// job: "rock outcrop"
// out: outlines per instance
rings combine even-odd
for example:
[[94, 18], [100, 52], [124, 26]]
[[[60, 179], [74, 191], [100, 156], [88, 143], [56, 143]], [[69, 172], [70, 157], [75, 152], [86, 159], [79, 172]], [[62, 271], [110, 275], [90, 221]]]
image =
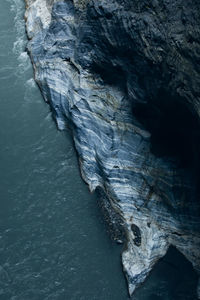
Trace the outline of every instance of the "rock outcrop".
[[104, 191], [110, 206], [121, 219], [126, 236], [126, 246], [122, 254], [122, 263], [128, 282], [130, 295], [140, 283], [142, 283], [156, 262], [165, 255], [170, 245], [175, 246], [192, 263], [195, 270], [200, 273], [200, 213], [199, 184], [200, 166], [199, 162], [200, 136], [200, 2], [196, 0], [154, 0], [150, 1], [142, 0], [67, 0], [63, 1], [49, 0], [27, 0], [26, 19], [27, 33], [30, 40], [28, 46], [35, 72], [35, 77], [45, 99], [50, 105], [59, 129], [65, 129], [68, 123], [72, 130], [76, 149], [79, 156], [81, 172], [91, 191], [98, 187]]

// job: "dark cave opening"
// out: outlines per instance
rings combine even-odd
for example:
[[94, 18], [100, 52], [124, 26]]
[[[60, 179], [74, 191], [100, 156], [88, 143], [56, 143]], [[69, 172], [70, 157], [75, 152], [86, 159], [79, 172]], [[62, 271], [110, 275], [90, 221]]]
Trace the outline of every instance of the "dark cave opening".
[[179, 167], [184, 168], [192, 168], [197, 172], [199, 168], [200, 133], [200, 126], [196, 115], [188, 109], [181, 98], [177, 96], [172, 96], [163, 90], [160, 90], [156, 98], [146, 104], [138, 104], [134, 109], [134, 114], [138, 120], [151, 134], [151, 150], [154, 155], [158, 157], [169, 157], [177, 161]]
[[[152, 85], [150, 89], [148, 84], [147, 88], [144, 84], [142, 84], [144, 92], [149, 96], [148, 102], [133, 104], [133, 114], [143, 127], [151, 133], [150, 147], [151, 151], [156, 157], [165, 158], [174, 162], [179, 169], [185, 169], [190, 177], [194, 185], [195, 193], [200, 194], [200, 126], [199, 119], [195, 111], [191, 111], [189, 103], [187, 106], [187, 100], [182, 98], [175, 92], [165, 88], [160, 88], [155, 97], [155, 93], [151, 93]], [[91, 67], [91, 71], [99, 75], [106, 84], [117, 87], [124, 92], [125, 95], [128, 95], [126, 74], [122, 67], [118, 65], [111, 67], [107, 62], [97, 63], [93, 63]], [[159, 83], [159, 77], [157, 77]]]
[[99, 64], [93, 64], [91, 67], [92, 74], [93, 73], [98, 74], [105, 83], [109, 85], [118, 87], [120, 89], [126, 92], [126, 83], [124, 79], [125, 75], [123, 69], [119, 66], [112, 66], [112, 69], [109, 64], [108, 66], [106, 63], [102, 63], [101, 65]]

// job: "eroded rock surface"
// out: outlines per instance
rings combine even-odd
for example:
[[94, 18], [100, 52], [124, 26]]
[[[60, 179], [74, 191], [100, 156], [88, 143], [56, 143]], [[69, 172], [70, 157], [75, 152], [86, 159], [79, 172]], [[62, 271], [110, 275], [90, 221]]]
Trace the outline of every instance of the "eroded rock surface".
[[142, 283], [156, 262], [165, 255], [170, 245], [175, 246], [192, 263], [195, 270], [200, 272], [200, 207], [198, 181], [199, 167], [200, 133], [199, 129], [200, 101], [200, 2], [196, 0], [155, 1], [135, 0], [92, 0], [84, 1], [28, 0], [26, 14], [27, 33], [30, 40], [28, 46], [35, 72], [35, 77], [46, 101], [50, 104], [59, 129], [65, 129], [67, 123], [71, 126], [77, 151], [79, 156], [82, 175], [92, 192], [98, 187], [103, 189], [112, 208], [121, 218], [126, 235], [127, 245], [122, 254], [122, 263], [128, 282], [130, 295], [140, 283]]

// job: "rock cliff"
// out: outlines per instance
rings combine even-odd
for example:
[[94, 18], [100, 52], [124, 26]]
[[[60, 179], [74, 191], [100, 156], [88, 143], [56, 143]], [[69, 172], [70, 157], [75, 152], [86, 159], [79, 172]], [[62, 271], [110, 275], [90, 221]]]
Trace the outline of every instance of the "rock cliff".
[[50, 105], [59, 129], [64, 129], [69, 125], [72, 130], [76, 149], [79, 157], [82, 176], [92, 191], [98, 188], [104, 191], [109, 206], [120, 218], [126, 237], [126, 246], [122, 254], [123, 267], [127, 278], [130, 295], [140, 283], [142, 283], [156, 262], [165, 255], [170, 245], [175, 246], [192, 264], [196, 271], [200, 273], [200, 210], [199, 187], [200, 163], [199, 159], [200, 139], [200, 2], [196, 0], [151, 0], [73, 0], [26, 0], [26, 22], [29, 41], [28, 48], [34, 67], [35, 77], [45, 99]]

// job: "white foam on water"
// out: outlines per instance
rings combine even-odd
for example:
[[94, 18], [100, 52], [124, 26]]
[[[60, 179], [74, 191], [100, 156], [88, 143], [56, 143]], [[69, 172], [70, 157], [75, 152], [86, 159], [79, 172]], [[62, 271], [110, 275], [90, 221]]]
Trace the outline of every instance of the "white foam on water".
[[27, 88], [35, 88], [36, 86], [35, 80], [33, 78], [29, 78], [31, 79], [27, 80], [25, 84]]
[[[30, 103], [33, 103], [34, 101], [34, 104], [41, 103], [41, 95], [38, 89], [38, 87], [33, 77], [32, 77], [27, 80], [26, 80], [24, 84], [25, 88], [24, 97], [24, 104], [25, 106]], [[38, 94], [38, 98], [37, 96]]]
[[20, 76], [31, 67], [31, 63], [28, 55], [25, 51], [27, 43], [27, 40], [25, 30], [25, 25], [24, 14], [25, 4], [24, 0], [5, 0], [10, 3], [10, 9], [14, 16], [14, 20], [16, 35], [16, 40], [13, 44], [13, 52], [17, 57], [18, 63], [19, 61], [18, 68], [16, 71], [16, 76]]
[[19, 55], [18, 60], [21, 62], [29, 60], [29, 57], [27, 52], [23, 52]]
[[[13, 17], [14, 23], [15, 39], [13, 43], [12, 51], [15, 58], [15, 63], [16, 61], [15, 67], [11, 71], [13, 72], [6, 72], [11, 74], [14, 72], [16, 79], [15, 84], [18, 85], [22, 80], [24, 87], [24, 101], [21, 106], [21, 109], [23, 109], [33, 101], [35, 102], [34, 96], [38, 89], [33, 77], [32, 66], [31, 61], [27, 52], [26, 51], [26, 46], [28, 41], [26, 35], [24, 15], [25, 11], [25, 0], [6, 0], [10, 6], [10, 12]], [[40, 97], [38, 97], [38, 101], [42, 101]], [[4, 74], [1, 75], [4, 76]]]
[[30, 68], [32, 67], [31, 64], [30, 59], [27, 53], [28, 52], [23, 52], [18, 56], [19, 66], [18, 64], [19, 68], [18, 73], [21, 74], [22, 74]]
[[13, 47], [13, 52], [18, 55], [24, 50], [25, 45], [24, 41], [22, 37], [20, 37], [14, 42]]

